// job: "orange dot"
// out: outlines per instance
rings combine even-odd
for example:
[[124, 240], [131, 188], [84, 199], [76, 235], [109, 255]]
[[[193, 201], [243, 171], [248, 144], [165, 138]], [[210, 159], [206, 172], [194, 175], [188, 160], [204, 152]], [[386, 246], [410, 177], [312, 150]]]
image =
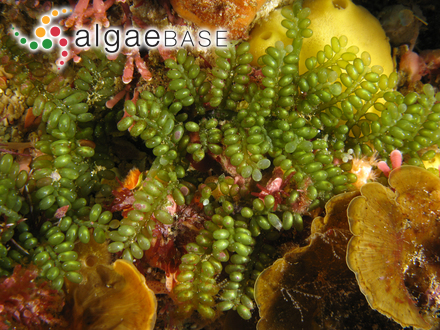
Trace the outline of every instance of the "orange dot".
[[46, 30], [42, 27], [40, 27], [36, 29], [35, 33], [37, 37], [41, 38], [45, 36], [46, 32]]
[[62, 13], [66, 13], [68, 11], [66, 9], [62, 9]]
[[42, 19], [41, 18], [43, 24], [48, 24], [50, 23], [50, 19], [49, 16], [43, 16]]
[[57, 10], [53, 10], [52, 12], [52, 16], [56, 17], [57, 15], [58, 17], [59, 12]]

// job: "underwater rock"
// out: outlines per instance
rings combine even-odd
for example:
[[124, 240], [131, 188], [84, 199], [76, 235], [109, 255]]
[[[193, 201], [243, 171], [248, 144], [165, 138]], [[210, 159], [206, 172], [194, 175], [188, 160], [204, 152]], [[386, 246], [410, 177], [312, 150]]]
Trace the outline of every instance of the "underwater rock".
[[381, 328], [398, 329], [398, 325], [392, 322], [369, 308], [357, 285], [356, 280], [346, 265], [345, 258], [346, 245], [351, 235], [349, 231], [346, 212], [349, 202], [358, 195], [357, 191], [334, 196], [326, 205], [326, 218], [316, 217], [312, 224], [312, 232], [309, 245], [291, 250], [262, 273], [256, 281], [255, 290], [255, 296], [260, 312], [260, 320], [257, 329], [372, 329], [379, 324]]
[[412, 10], [406, 6], [400, 5], [386, 6], [379, 14], [379, 19], [386, 34], [389, 38], [392, 46], [397, 47], [403, 44], [409, 44], [411, 50], [412, 50], [416, 42], [419, 32], [421, 26], [424, 18], [422, 13], [416, 5]]
[[438, 276], [440, 271], [439, 244], [438, 238], [440, 231], [440, 179], [427, 170], [412, 166], [403, 166], [390, 172], [389, 183], [392, 189], [385, 187], [378, 183], [368, 183], [361, 188], [361, 195], [350, 203], [348, 210], [350, 229], [353, 234], [347, 248], [347, 264], [355, 274], [360, 287], [372, 308], [393, 319], [404, 327], [412, 326], [419, 329], [429, 329], [439, 325], [438, 314], [440, 307], [440, 282]]

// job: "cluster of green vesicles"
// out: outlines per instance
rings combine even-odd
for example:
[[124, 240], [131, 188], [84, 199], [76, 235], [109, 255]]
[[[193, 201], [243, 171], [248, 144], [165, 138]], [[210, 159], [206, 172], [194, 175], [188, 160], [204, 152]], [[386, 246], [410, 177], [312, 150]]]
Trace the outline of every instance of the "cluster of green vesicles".
[[[310, 37], [308, 9], [301, 9], [298, 3], [290, 10], [283, 10], [292, 44], [284, 47], [281, 43], [269, 48], [260, 60], [263, 77], [260, 84], [252, 82], [248, 43], [217, 50], [216, 66], [210, 72], [214, 78], [209, 80], [194, 58], [184, 50], [178, 50], [176, 61], [167, 59], [169, 89], [156, 95], [145, 93], [137, 104], [127, 102], [124, 109], [129, 115], [117, 126], [122, 130], [134, 125], [131, 129], [153, 150], [158, 166], [162, 166], [173, 179], [173, 196], [182, 206], [197, 186], [205, 212], [212, 220], [206, 221], [195, 242], [188, 244], [180, 266], [179, 284], [175, 289], [181, 313], [187, 315], [195, 309], [206, 318], [214, 317], [216, 310], [236, 309], [243, 318], [250, 319], [253, 306], [253, 281], [275, 255], [273, 248], [264, 242], [277, 239], [281, 230], [302, 229], [302, 215], [325, 202], [334, 195], [353, 188], [357, 178], [351, 171], [351, 157], [371, 156], [376, 150], [382, 159], [388, 159], [390, 151], [397, 149], [409, 157], [408, 164], [423, 166], [422, 161], [435, 157], [435, 150], [423, 150], [439, 142], [440, 94], [435, 95], [432, 86], [426, 85], [421, 94], [411, 93], [405, 96], [394, 90], [398, 74], [384, 75], [380, 66], [370, 67], [370, 56], [366, 52], [357, 57], [358, 47], [346, 48], [347, 38], [332, 38], [331, 43], [305, 63], [309, 71], [302, 75], [298, 74], [298, 57], [303, 37]], [[239, 185], [233, 178], [219, 178], [217, 183], [204, 184], [189, 177], [184, 156], [188, 153], [198, 163], [208, 154], [219, 160], [226, 175], [245, 178]], [[263, 198], [249, 198], [250, 180], [258, 182], [271, 176], [274, 166], [282, 169], [285, 194], [272, 191]], [[189, 189], [184, 199], [178, 193], [175, 177]], [[197, 111], [196, 116], [189, 117], [188, 107]], [[150, 188], [150, 181], [145, 181], [143, 191]]]
[[[333, 38], [323, 51], [306, 61], [308, 72], [298, 75], [298, 62], [303, 38], [311, 36], [309, 10], [297, 2], [291, 8], [282, 10], [292, 44], [285, 47], [279, 43], [269, 48], [260, 60], [263, 77], [255, 83], [247, 42], [216, 50], [216, 67], [206, 70], [201, 68], [196, 58], [183, 49], [178, 51], [176, 60], [165, 60], [169, 82], [168, 86], [157, 86], [153, 92], [143, 91], [136, 102], [125, 101], [124, 116], [116, 111], [101, 113], [102, 105], [113, 93], [114, 77], [122, 73], [122, 58], [108, 62], [101, 52], [83, 53], [80, 70], [69, 78], [57, 76], [31, 81], [27, 70], [45, 70], [42, 65], [29, 59], [23, 65], [11, 64], [16, 86], [29, 93], [28, 102], [36, 115], [42, 114], [45, 133], [36, 145], [45, 155], [32, 160], [30, 178], [18, 172], [9, 154], [0, 160], [0, 212], [5, 215], [0, 260], [3, 272], [10, 270], [14, 263], [32, 260], [43, 268], [42, 275], [53, 281], [55, 287], [61, 288], [65, 276], [76, 282], [81, 281], [73, 245], [76, 240], [86, 243], [93, 237], [99, 244], [110, 238], [109, 250], [128, 260], [139, 259], [149, 247], [156, 223], [172, 227], [179, 215], [169, 212], [177, 206], [192, 205], [197, 194], [209, 219], [194, 241], [186, 246], [187, 253], [182, 257], [175, 294], [180, 302], [179, 310], [185, 317], [195, 309], [204, 317], [211, 318], [220, 310], [236, 309], [243, 318], [250, 319], [253, 307], [253, 284], [258, 275], [277, 255], [270, 242], [278, 239], [281, 230], [303, 230], [303, 214], [323, 204], [335, 194], [352, 189], [358, 177], [351, 173], [351, 156], [371, 156], [375, 150], [385, 160], [394, 148], [409, 156], [408, 163], [423, 166], [422, 160], [433, 159], [435, 150], [422, 151], [439, 143], [440, 94], [435, 95], [432, 86], [426, 85], [421, 94], [411, 93], [405, 96], [394, 90], [398, 74], [383, 75], [380, 67], [370, 67], [370, 56], [364, 52], [359, 58], [356, 46], [346, 49], [347, 37]], [[109, 194], [109, 188], [101, 183], [102, 178], [111, 179], [113, 163], [105, 151], [106, 133], [112, 131], [117, 121], [119, 131], [127, 130], [134, 139], [143, 140], [156, 158], [141, 185], [135, 192], [133, 208], [123, 220], [117, 220], [97, 203], [91, 205], [90, 196]], [[212, 181], [200, 172], [190, 170], [188, 158], [195, 162], [203, 161], [206, 155], [216, 158], [225, 173]], [[261, 193], [254, 183], [270, 179], [278, 184], [253, 198], [250, 192]], [[45, 223], [19, 220], [44, 213]], [[60, 219], [54, 218], [58, 208], [69, 206], [66, 215]], [[21, 198], [19, 190], [23, 187], [29, 194]]]
[[7, 220], [2, 228], [0, 266], [4, 275], [10, 272], [15, 262], [24, 263], [32, 261], [42, 268], [41, 275], [52, 281], [53, 286], [58, 289], [62, 287], [65, 277], [74, 282], [79, 282], [83, 279], [78, 271], [80, 267], [73, 244], [79, 239], [82, 243], [88, 243], [92, 235], [97, 243], [104, 243], [113, 215], [108, 211], [103, 212], [100, 203], [89, 206], [91, 198], [111, 196], [111, 187], [101, 183], [103, 179], [114, 179], [115, 173], [111, 171], [115, 164], [110, 158], [106, 144], [106, 133], [116, 129], [114, 112], [104, 113], [104, 104], [115, 92], [115, 78], [121, 76], [123, 67], [123, 56], [114, 61], [108, 61], [103, 53], [98, 51], [81, 53], [81, 68], [76, 72], [68, 71], [62, 75], [53, 74], [33, 55], [29, 55], [15, 45], [11, 39], [5, 36], [2, 40], [2, 54], [11, 60], [5, 67], [5, 71], [13, 76], [8, 86], [24, 96], [27, 105], [31, 106], [35, 116], [42, 115], [42, 123], [38, 129], [44, 133], [34, 145], [43, 154], [33, 159], [30, 165], [31, 170], [25, 180], [23, 172], [15, 173], [19, 165], [14, 162], [11, 155], [5, 154], [1, 160], [4, 178], [0, 187], [7, 189], [3, 195], [1, 212]]
[[[4, 243], [10, 240], [14, 235], [14, 229], [21, 220], [20, 227], [23, 227], [23, 214], [29, 213], [29, 206], [20, 194], [19, 189], [22, 189], [28, 180], [28, 174], [25, 170], [19, 171], [19, 164], [15, 163], [11, 154], [5, 154], [0, 160], [0, 214], [3, 214], [7, 219], [2, 223], [1, 242]], [[12, 269], [14, 264], [14, 260], [21, 260], [23, 257], [19, 251], [15, 250], [9, 251], [9, 258], [7, 249], [4, 244], [0, 244], [0, 276], [9, 275], [6, 269]], [[36, 239], [31, 236], [23, 240], [24, 248], [29, 248], [34, 246], [38, 243]]]

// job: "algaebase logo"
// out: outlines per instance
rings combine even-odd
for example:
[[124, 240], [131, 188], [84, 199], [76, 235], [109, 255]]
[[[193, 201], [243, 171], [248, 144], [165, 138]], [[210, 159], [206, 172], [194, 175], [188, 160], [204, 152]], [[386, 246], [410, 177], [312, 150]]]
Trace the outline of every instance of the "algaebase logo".
[[176, 47], [182, 48], [186, 46], [207, 48], [214, 46], [218, 48], [227, 47], [227, 30], [209, 30], [201, 29], [194, 35], [188, 30], [184, 32], [180, 30], [179, 32], [171, 28], [160, 30], [153, 27], [145, 29], [140, 29], [131, 27], [123, 30], [117, 27], [103, 29], [99, 24], [95, 24], [91, 29], [82, 28], [74, 31], [74, 36], [69, 39], [63, 35], [63, 26], [58, 23], [60, 16], [72, 13], [71, 9], [62, 8], [60, 9], [52, 9], [50, 13], [42, 16], [39, 21], [39, 25], [34, 28], [33, 33], [36, 36], [31, 39], [21, 35], [16, 26], [13, 26], [11, 32], [23, 47], [27, 47], [32, 51], [48, 51], [53, 50], [55, 46], [60, 48], [60, 55], [56, 63], [59, 70], [76, 54], [83, 50], [93, 47], [100, 48], [102, 43], [102, 48], [107, 55], [113, 55], [119, 53], [123, 47], [129, 50], [134, 49], [137, 53], [140, 48], [149, 50], [163, 47], [166, 49], [172, 49]]
[[60, 48], [60, 58], [56, 62], [59, 71], [66, 61], [69, 55], [68, 46], [69, 42], [67, 38], [63, 35], [61, 26], [53, 22], [54, 18], [58, 18], [73, 11], [70, 9], [63, 8], [61, 9], [52, 9], [50, 13], [42, 16], [40, 20], [41, 24], [34, 28], [33, 33], [36, 37], [31, 38], [24, 35], [18, 30], [16, 26], [12, 26], [12, 35], [18, 40], [21, 45], [26, 46], [32, 51], [44, 50], [49, 51], [58, 45]]

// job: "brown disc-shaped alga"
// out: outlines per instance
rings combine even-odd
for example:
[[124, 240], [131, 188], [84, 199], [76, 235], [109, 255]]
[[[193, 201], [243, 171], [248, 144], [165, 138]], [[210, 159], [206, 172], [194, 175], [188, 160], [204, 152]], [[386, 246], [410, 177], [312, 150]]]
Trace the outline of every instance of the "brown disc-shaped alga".
[[256, 329], [262, 330], [277, 329], [301, 330], [318, 329], [370, 329], [377, 328], [396, 329], [398, 325], [384, 317], [369, 307], [358, 287], [355, 276], [346, 265], [345, 259], [347, 243], [351, 236], [348, 226], [347, 215], [347, 208], [353, 197], [357, 196], [359, 192], [350, 192], [333, 197], [326, 205], [326, 218], [318, 217], [313, 220], [309, 245], [292, 249], [270, 267], [261, 273], [255, 284], [255, 298], [258, 305], [261, 318]]
[[411, 166], [403, 166], [392, 171], [389, 178], [390, 189], [378, 183], [367, 183], [361, 189], [361, 195], [351, 202], [348, 209], [350, 229], [353, 234], [347, 248], [347, 264], [355, 274], [361, 290], [366, 297], [371, 307], [394, 320], [404, 327], [412, 326], [419, 329], [430, 329], [439, 324], [437, 317], [440, 307], [440, 179], [426, 170]]

